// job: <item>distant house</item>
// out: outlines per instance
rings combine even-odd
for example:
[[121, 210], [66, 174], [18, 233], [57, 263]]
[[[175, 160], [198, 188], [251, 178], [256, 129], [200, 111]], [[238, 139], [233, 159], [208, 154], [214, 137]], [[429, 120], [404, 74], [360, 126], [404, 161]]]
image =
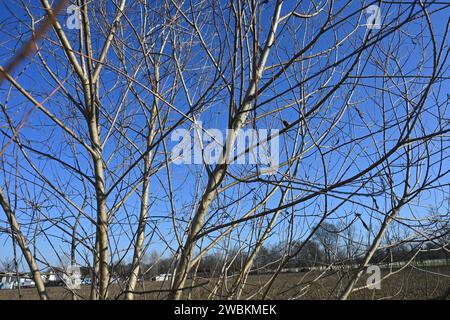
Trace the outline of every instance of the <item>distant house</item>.
[[[70, 270], [65, 270], [55, 267], [51, 267], [41, 272], [41, 278], [45, 285], [49, 287], [56, 286], [78, 286], [82, 284], [91, 284], [92, 280], [89, 276], [85, 277], [85, 281], [82, 281], [82, 275], [77, 269], [76, 272], [70, 272]], [[22, 288], [28, 288], [35, 287], [35, 283], [31, 274], [30, 273], [0, 272], [0, 290], [5, 289], [14, 289], [20, 286]], [[113, 278], [113, 282], [118, 282], [118, 278]]]
[[1, 273], [0, 276], [0, 290], [11, 289], [15, 288], [14, 287], [14, 284], [17, 278], [15, 273]]
[[64, 272], [62, 269], [56, 268], [50, 268], [46, 270], [48, 271], [42, 273], [43, 278], [44, 282], [53, 282], [62, 281]]
[[165, 274], [162, 274], [158, 275], [152, 279], [152, 280], [160, 282], [169, 280], [169, 279], [173, 276], [169, 273]]
[[63, 269], [55, 267], [51, 267], [46, 270], [46, 271], [42, 273], [42, 277], [46, 286], [50, 287], [55, 286], [64, 286], [65, 284], [65, 272]]

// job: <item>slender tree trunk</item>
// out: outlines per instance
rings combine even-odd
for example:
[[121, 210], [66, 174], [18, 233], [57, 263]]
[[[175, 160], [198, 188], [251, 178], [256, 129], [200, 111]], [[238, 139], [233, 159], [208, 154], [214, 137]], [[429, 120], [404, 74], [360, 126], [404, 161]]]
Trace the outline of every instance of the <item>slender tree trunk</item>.
[[[152, 152], [149, 152], [146, 156], [144, 160], [144, 178], [141, 197], [140, 217], [136, 234], [136, 242], [134, 247], [134, 251], [132, 264], [132, 268], [130, 272], [130, 277], [127, 286], [127, 291], [125, 299], [130, 300], [134, 299], [134, 295], [133, 292], [135, 289], [140, 270], [140, 266], [143, 253], [143, 246], [145, 238], [145, 232], [147, 221], [149, 202], [150, 180], [150, 172], [152, 160]], [[150, 130], [147, 147], [149, 147], [151, 142], [153, 139], [153, 130]]]
[[40, 298], [42, 300], [48, 300], [49, 298], [40, 272], [36, 262], [29, 248], [26, 240], [21, 231], [20, 227], [7, 199], [3, 192], [2, 188], [0, 186], [0, 203], [5, 213], [10, 224], [11, 228], [12, 235], [19, 246], [31, 272]]
[[356, 283], [362, 275], [365, 269], [369, 264], [370, 261], [378, 248], [387, 229], [390, 224], [400, 210], [401, 206], [395, 208], [391, 215], [387, 216], [381, 228], [373, 242], [369, 250], [366, 254], [363, 262], [358, 270], [354, 275], [347, 285], [344, 291], [340, 297], [343, 300], [347, 300], [351, 293]]
[[134, 299], [134, 292], [137, 282], [138, 276], [139, 276], [143, 245], [145, 237], [145, 231], [147, 220], [148, 202], [148, 198], [150, 187], [150, 183], [148, 173], [150, 169], [150, 160], [151, 154], [149, 153], [145, 160], [145, 169], [142, 193], [141, 198], [140, 217], [137, 230], [136, 237], [136, 243], [134, 247], [134, 251], [132, 264], [132, 268], [130, 272], [130, 277], [127, 286], [127, 291], [125, 299], [130, 300]]
[[269, 54], [271, 48], [276, 38], [276, 33], [280, 20], [281, 9], [283, 1], [278, 0], [273, 15], [271, 29], [268, 35], [253, 77], [251, 80], [241, 107], [234, 118], [232, 114], [233, 120], [230, 127], [231, 131], [226, 138], [225, 148], [214, 171], [209, 177], [207, 186], [203, 194], [198, 207], [191, 224], [187, 239], [181, 253], [180, 259], [177, 266], [171, 292], [168, 299], [179, 299], [182, 293], [180, 289], [184, 286], [190, 267], [190, 262], [196, 242], [196, 237], [203, 225], [204, 220], [211, 203], [217, 195], [217, 190], [221, 183], [227, 171], [227, 164], [239, 131], [241, 130], [247, 117], [251, 110], [257, 91], [257, 87], [258, 79], [262, 76]]
[[[260, 239], [256, 244], [254, 249], [251, 254], [246, 261], [241, 271], [235, 280], [232, 287], [230, 291], [229, 299], [233, 298], [234, 295], [236, 295], [236, 298], [239, 299], [243, 289], [243, 284], [245, 281], [250, 270], [253, 265], [255, 259], [258, 255], [265, 241], [269, 236], [276, 221], [281, 211], [280, 209], [279, 211], [275, 212], [273, 216]], [[287, 191], [284, 191], [281, 198], [279, 202], [280, 207], [283, 203], [287, 194]]]
[[94, 255], [94, 267], [98, 266], [98, 270], [95, 270], [98, 284], [98, 299], [107, 299], [107, 292], [109, 281], [109, 265], [108, 232], [108, 227], [105, 190], [104, 173], [102, 154], [97, 124], [94, 113], [89, 121], [89, 129], [90, 137], [95, 154], [93, 155], [93, 159], [95, 178], [95, 185], [97, 208], [97, 229], [96, 248], [97, 250]]
[[[143, 251], [143, 246], [145, 238], [145, 232], [147, 221], [149, 203], [150, 179], [150, 171], [152, 162], [153, 152], [148, 152], [144, 158], [144, 169], [143, 184], [141, 198], [140, 216], [136, 236], [136, 242], [133, 255], [132, 268], [130, 272], [130, 277], [127, 286], [125, 299], [130, 300], [134, 299], [133, 291], [134, 291], [137, 283]], [[150, 117], [150, 121], [146, 149], [150, 148], [151, 144], [153, 143], [156, 132], [156, 127], [158, 107], [159, 100], [155, 95], [154, 98]], [[158, 92], [159, 75], [159, 70], [157, 66], [155, 66], [155, 83], [154, 88], [155, 92]]]
[[226, 170], [226, 164], [220, 164], [214, 174], [209, 177], [207, 188], [201, 199], [198, 209], [193, 219], [187, 239], [181, 253], [174, 277], [172, 288], [168, 298], [171, 299], [180, 299], [182, 291], [178, 289], [184, 286], [189, 270], [190, 261], [196, 241], [195, 237], [199, 232], [203, 224], [205, 216], [209, 207], [215, 196], [216, 190], [222, 180]]

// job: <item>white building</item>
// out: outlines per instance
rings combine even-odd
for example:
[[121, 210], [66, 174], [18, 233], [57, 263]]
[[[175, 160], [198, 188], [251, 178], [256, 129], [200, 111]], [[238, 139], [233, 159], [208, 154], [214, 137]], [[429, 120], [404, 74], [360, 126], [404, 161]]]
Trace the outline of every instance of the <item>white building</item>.
[[155, 281], [166, 281], [168, 280], [173, 276], [169, 273], [165, 274], [161, 274], [155, 277]]

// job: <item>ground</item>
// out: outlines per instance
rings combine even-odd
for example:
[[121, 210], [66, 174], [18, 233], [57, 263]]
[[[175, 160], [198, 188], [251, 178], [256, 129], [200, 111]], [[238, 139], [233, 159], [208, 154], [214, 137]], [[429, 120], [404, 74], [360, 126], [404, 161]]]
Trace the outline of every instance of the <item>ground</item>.
[[[364, 289], [353, 293], [350, 299], [435, 299], [441, 297], [450, 286], [450, 267], [437, 267], [425, 269], [408, 268], [395, 273], [387, 279], [382, 281], [380, 290], [372, 290]], [[342, 272], [336, 271], [324, 274], [316, 271], [296, 273], [281, 274], [274, 283], [267, 299], [335, 299], [338, 293], [342, 291], [344, 282], [338, 280], [346, 277]], [[250, 275], [247, 282], [242, 298], [251, 298], [256, 299], [261, 298], [264, 284], [269, 280], [271, 275]], [[147, 292], [137, 295], [135, 299], [164, 299], [167, 292], [154, 293], [155, 290], [166, 289], [168, 285], [164, 285], [160, 282], [149, 282], [142, 283], [137, 290]], [[203, 283], [209, 281], [210, 285], [194, 288], [189, 297], [186, 292], [184, 298], [199, 299], [212, 299], [225, 299], [218, 293], [211, 293], [212, 285], [218, 279], [199, 279], [197, 283]], [[16, 290], [0, 290], [0, 300], [9, 299], [39, 299], [35, 288], [21, 289], [20, 293]], [[62, 287], [48, 288], [48, 293], [51, 299], [72, 299], [72, 294]], [[110, 294], [111, 298], [122, 299], [124, 295], [116, 297], [120, 289], [120, 285], [111, 285]], [[82, 299], [89, 296], [90, 286], [82, 286], [78, 293]], [[363, 278], [357, 285], [364, 285], [367, 279]], [[382, 277], [387, 274], [389, 270], [382, 270]], [[323, 275], [320, 280], [314, 281], [319, 275]]]

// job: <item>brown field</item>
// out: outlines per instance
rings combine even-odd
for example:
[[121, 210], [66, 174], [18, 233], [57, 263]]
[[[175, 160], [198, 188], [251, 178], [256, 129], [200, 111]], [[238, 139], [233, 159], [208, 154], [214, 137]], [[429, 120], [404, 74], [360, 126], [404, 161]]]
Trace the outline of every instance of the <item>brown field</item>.
[[[381, 290], [376, 290], [363, 289], [353, 293], [350, 299], [439, 299], [450, 286], [450, 267], [433, 267], [435, 268], [420, 269], [410, 268], [399, 271], [381, 282]], [[345, 279], [346, 275], [342, 272], [337, 271], [324, 274], [314, 271], [309, 272], [282, 274], [275, 281], [268, 298], [273, 299], [335, 299], [341, 291], [346, 281], [339, 281], [339, 279]], [[261, 298], [262, 287], [270, 277], [270, 275], [250, 275], [247, 281], [242, 298], [249, 298], [256, 299]], [[144, 282], [138, 289], [142, 294], [136, 295], [136, 299], [165, 299], [166, 291], [156, 292], [156, 290], [167, 289], [167, 285], [163, 285], [159, 282]], [[19, 294], [18, 290], [0, 290], [0, 300], [11, 299], [24, 299], [29, 300], [38, 299], [36, 288], [22, 289]], [[207, 299], [211, 291], [212, 285], [218, 279], [210, 279], [210, 284], [193, 289], [189, 297], [186, 292], [184, 298], [199, 299]], [[53, 299], [72, 299], [72, 294], [62, 287], [48, 288], [49, 296]], [[122, 299], [124, 295], [117, 297], [118, 293], [121, 292], [121, 286], [117, 284], [110, 287], [110, 295], [111, 299]], [[78, 292], [81, 299], [86, 299], [89, 295], [90, 286], [83, 286]], [[217, 294], [211, 299], [220, 299], [224, 297]], [[365, 285], [365, 277], [357, 285]], [[208, 279], [201, 279], [196, 283], [205, 283]], [[382, 270], [382, 276], [387, 275], [387, 270]], [[320, 279], [316, 280], [319, 275], [323, 275]]]

